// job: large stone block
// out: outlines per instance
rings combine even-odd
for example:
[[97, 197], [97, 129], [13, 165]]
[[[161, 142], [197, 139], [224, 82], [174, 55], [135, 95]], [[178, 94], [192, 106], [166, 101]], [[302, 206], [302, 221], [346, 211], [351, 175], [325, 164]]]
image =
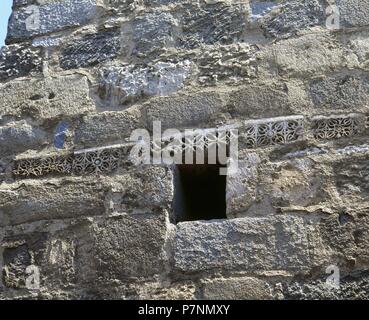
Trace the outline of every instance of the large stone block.
[[31, 5], [19, 8], [14, 10], [10, 18], [8, 32], [7, 41], [11, 42], [49, 33], [58, 31], [68, 27], [79, 26], [87, 23], [93, 19], [97, 13], [96, 0], [68, 0], [36, 5]]
[[62, 50], [60, 58], [60, 64], [63, 69], [69, 69], [92, 66], [104, 61], [114, 59], [118, 54], [121, 46], [120, 37], [120, 32], [117, 30], [106, 31], [87, 35], [80, 39], [77, 39], [65, 46]]
[[2, 226], [7, 225], [14, 225], [43, 220], [72, 218], [76, 217], [101, 215], [106, 211], [105, 204], [105, 199], [110, 187], [105, 183], [96, 181], [96, 179], [76, 178], [70, 178], [61, 180], [55, 179], [44, 181], [40, 181], [30, 180], [8, 184], [2, 184], [0, 191], [0, 223]]
[[258, 74], [258, 55], [260, 51], [258, 47], [243, 43], [237, 43], [226, 45], [205, 45], [200, 47], [198, 55], [197, 53], [193, 60], [198, 70], [197, 79], [200, 84], [206, 86], [222, 83], [233, 85], [244, 83], [249, 83], [254, 81]]
[[[88, 237], [88, 228], [91, 224], [91, 220], [83, 219], [41, 221], [28, 225], [28, 229], [21, 226], [17, 226], [7, 227], [2, 229], [4, 236], [0, 242], [2, 249], [4, 272], [3, 273], [5, 281], [4, 296], [8, 298], [24, 298], [24, 296], [41, 299], [68, 299], [79, 296], [73, 294], [73, 289], [77, 282], [79, 273], [87, 272], [85, 267], [78, 264], [80, 258], [79, 249], [85, 242]], [[31, 277], [25, 270], [31, 266], [39, 275], [39, 289], [30, 291], [25, 289], [25, 279]]]
[[239, 87], [230, 92], [228, 104], [231, 115], [235, 117], [241, 116], [249, 118], [256, 118], [254, 119], [262, 118], [275, 117], [288, 115], [293, 113], [292, 106], [294, 102], [289, 95], [288, 86], [284, 83], [273, 83], [263, 82]]
[[42, 66], [42, 62], [41, 53], [39, 49], [33, 48], [28, 48], [23, 45], [13, 45], [9, 46], [5, 46], [0, 49], [0, 81], [4, 81], [9, 80], [14, 78], [27, 76], [33, 73], [37, 74], [41, 72]]
[[320, 34], [309, 34], [301, 36], [297, 38], [293, 38], [282, 40], [266, 49], [267, 60], [276, 67], [279, 75], [285, 75], [307, 77], [320, 75], [334, 70], [341, 69], [346, 65], [344, 51], [340, 44], [332, 37], [330, 33], [324, 33]]
[[75, 132], [75, 145], [78, 147], [95, 147], [99, 145], [104, 145], [128, 141], [134, 129], [140, 129], [146, 127], [141, 118], [141, 111], [134, 107], [132, 107], [124, 111], [114, 112], [102, 112], [102, 113], [85, 116]]
[[205, 44], [211, 45], [216, 44], [230, 44], [240, 40], [245, 30], [248, 12], [248, 5], [241, 3], [231, 3], [224, 1], [213, 1], [200, 5], [193, 2], [190, 6], [185, 6], [181, 19], [182, 33], [178, 41], [179, 46], [188, 49], [198, 47]]
[[309, 86], [309, 92], [315, 107], [319, 109], [342, 109], [346, 112], [350, 110], [355, 111], [367, 111], [369, 95], [369, 76], [364, 74], [365, 75], [352, 75], [327, 77], [322, 79], [312, 81]]
[[263, 166], [263, 169], [259, 168], [262, 173], [259, 178], [259, 186], [258, 191], [268, 199], [274, 208], [303, 207], [318, 205], [330, 200], [328, 177], [325, 168], [320, 167], [311, 160], [306, 158], [302, 158], [278, 163], [279, 164]]
[[367, 250], [369, 243], [369, 214], [366, 208], [360, 208], [360, 206], [353, 206], [353, 208], [346, 207], [346, 210], [336, 210], [338, 212], [322, 219], [319, 224], [319, 230], [324, 244], [330, 251], [330, 259], [331, 263], [337, 264], [340, 268], [342, 272], [349, 272], [366, 265], [369, 263], [369, 254]]
[[0, 106], [0, 117], [9, 116], [21, 117], [24, 116], [30, 116], [38, 120], [55, 118], [60, 117], [73, 117], [94, 110], [95, 106], [89, 96], [89, 89], [86, 77], [76, 76], [64, 76], [66, 77], [50, 78], [43, 80], [20, 81], [16, 82], [14, 81], [6, 84], [0, 85], [0, 99], [2, 102]]
[[284, 1], [277, 10], [272, 10], [274, 11], [262, 19], [265, 20], [261, 22], [262, 26], [267, 36], [278, 37], [287, 37], [293, 35], [302, 30], [311, 27], [320, 25], [323, 26], [325, 21], [325, 8], [320, 0], [308, 0], [304, 1], [298, 0], [293, 0], [291, 1]]
[[123, 105], [132, 101], [136, 101], [143, 98], [156, 95], [163, 96], [167, 96], [183, 88], [186, 80], [190, 77], [191, 69], [191, 63], [187, 60], [179, 63], [160, 62], [143, 67], [137, 66], [115, 67], [102, 70], [102, 75], [100, 79], [100, 84], [99, 93], [104, 102], [114, 105]]
[[25, 122], [22, 121], [10, 123], [4, 126], [0, 126], [0, 157], [8, 154], [25, 151], [29, 149], [38, 149], [49, 142], [50, 138], [48, 134], [43, 130], [37, 127], [33, 127]]
[[188, 126], [201, 126], [211, 121], [212, 116], [221, 111], [224, 104], [220, 94], [213, 91], [207, 91], [209, 92], [186, 94], [179, 94], [166, 97], [152, 99], [144, 105], [146, 112], [147, 127], [151, 129], [152, 127], [153, 121], [162, 121], [162, 129], [169, 128], [178, 128]]
[[369, 0], [339, 0], [336, 2], [337, 8], [338, 6], [339, 14], [340, 26], [347, 27], [356, 27], [367, 26], [369, 23], [368, 19], [369, 11]]
[[227, 217], [233, 217], [240, 213], [244, 212], [254, 204], [257, 198], [258, 174], [258, 167], [261, 162], [261, 160], [256, 153], [250, 153], [246, 155], [245, 159], [240, 160], [238, 164], [238, 173], [235, 175], [231, 175], [227, 177], [226, 197], [227, 213]]
[[346, 159], [334, 163], [335, 180], [338, 191], [342, 200], [346, 202], [347, 204], [356, 205], [356, 206], [363, 201], [369, 201], [369, 181], [368, 177], [369, 173], [369, 159], [365, 157], [358, 159], [353, 159], [349, 161]]
[[90, 242], [86, 243], [81, 247], [79, 252], [84, 256], [83, 260], [86, 266], [86, 271], [92, 270], [81, 275], [84, 282], [94, 283], [97, 279], [123, 281], [128, 281], [138, 277], [149, 278], [165, 272], [167, 260], [167, 256], [165, 252], [166, 228], [165, 220], [156, 216], [144, 215], [126, 216], [122, 215], [94, 222], [89, 229], [90, 237]]
[[208, 279], [203, 281], [202, 288], [203, 295], [205, 299], [214, 300], [263, 300], [272, 298], [271, 289], [268, 283], [264, 281], [257, 278], [249, 277], [239, 277], [237, 278], [222, 278]]
[[[323, 262], [323, 253], [319, 247], [319, 237], [314, 230], [314, 226], [307, 223], [301, 218], [291, 217], [272, 217], [265, 218], [246, 218], [222, 221], [180, 223], [177, 227], [177, 231], [174, 246], [174, 268], [183, 272], [197, 272], [215, 270], [236, 270], [240, 271], [275, 270], [305, 271], [310, 269], [315, 265]], [[315, 246], [315, 251], [310, 250]]]
[[123, 26], [122, 33], [122, 43], [133, 43], [130, 47], [125, 49], [127, 54], [130, 54], [144, 58], [152, 54], [157, 55], [169, 48], [175, 46], [178, 31], [177, 30], [179, 23], [170, 12], [154, 12], [141, 16], [136, 16], [130, 24]]
[[317, 279], [304, 282], [300, 281], [300, 282], [285, 283], [283, 286], [283, 294], [285, 299], [292, 300], [366, 300], [369, 294], [369, 276], [367, 270], [358, 270], [350, 274], [345, 274], [340, 277], [340, 285], [338, 289], [326, 283], [327, 276], [329, 275], [325, 274]]
[[166, 210], [171, 210], [173, 195], [173, 175], [171, 171], [159, 166], [150, 166], [148, 167], [140, 167], [137, 171], [125, 174], [120, 176], [116, 176], [112, 185], [112, 189], [109, 209], [112, 213], [117, 212], [121, 212], [133, 214], [156, 213], [161, 216]]

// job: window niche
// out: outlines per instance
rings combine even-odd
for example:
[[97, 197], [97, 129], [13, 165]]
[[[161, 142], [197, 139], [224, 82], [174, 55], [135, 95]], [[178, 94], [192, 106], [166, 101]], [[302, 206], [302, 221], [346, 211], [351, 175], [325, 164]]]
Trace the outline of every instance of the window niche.
[[174, 176], [175, 186], [174, 205], [175, 223], [200, 220], [226, 219], [226, 175], [220, 175], [219, 170], [222, 166], [221, 165], [205, 164], [197, 165], [176, 165]]

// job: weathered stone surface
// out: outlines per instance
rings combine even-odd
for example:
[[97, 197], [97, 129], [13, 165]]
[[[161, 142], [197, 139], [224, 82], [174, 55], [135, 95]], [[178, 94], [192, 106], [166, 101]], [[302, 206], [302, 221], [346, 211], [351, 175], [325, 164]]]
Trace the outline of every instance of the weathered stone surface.
[[338, 191], [341, 197], [345, 200], [350, 202], [350, 200], [355, 202], [359, 200], [361, 201], [369, 199], [369, 183], [368, 179], [369, 169], [369, 160], [365, 158], [351, 161], [348, 163], [345, 159], [344, 161], [340, 161], [334, 165], [335, 174], [336, 174], [335, 178]]
[[247, 116], [247, 118], [264, 118], [280, 116], [292, 113], [292, 106], [294, 102], [289, 95], [288, 88], [285, 83], [264, 83], [260, 84], [255, 84], [239, 87], [231, 92], [229, 94], [229, 112], [236, 118], [240, 116]]
[[341, 210], [329, 217], [322, 219], [319, 226], [323, 241], [325, 245], [331, 252], [331, 260], [340, 268], [342, 272], [346, 271], [349, 272], [354, 269], [358, 269], [368, 264], [369, 259], [369, 255], [366, 249], [369, 243], [369, 234], [368, 230], [369, 218], [367, 209], [361, 209], [359, 205], [352, 208], [348, 208], [345, 210]]
[[107, 31], [94, 34], [90, 34], [83, 37], [82, 39], [76, 40], [66, 45], [62, 50], [60, 60], [60, 64], [63, 69], [70, 69], [91, 66], [95, 65], [101, 62], [115, 58], [118, 54], [120, 49], [120, 33], [116, 30], [111, 31]]
[[[241, 3], [228, 3], [224, 1], [215, 1], [217, 2], [207, 3], [197, 8], [195, 3], [191, 6], [185, 8], [181, 22], [182, 28], [182, 33], [179, 41], [179, 45], [185, 48], [192, 48], [197, 47], [203, 44], [214, 44], [218, 43], [225, 44], [230, 44], [235, 42], [241, 38], [246, 26], [246, 18], [248, 13], [247, 6]], [[196, 15], [192, 13], [196, 11]]]
[[369, 92], [369, 76], [364, 74], [365, 75], [349, 75], [337, 77], [328, 77], [313, 81], [312, 82], [309, 87], [310, 94], [315, 107], [320, 109], [324, 108], [331, 109], [343, 109], [347, 111], [351, 109], [367, 111], [366, 110], [368, 106]]
[[284, 298], [291, 300], [362, 300], [366, 300], [369, 293], [368, 280], [368, 275], [366, 270], [354, 272], [353, 275], [346, 275], [341, 278], [339, 289], [327, 285], [325, 279], [320, 279], [306, 283], [302, 283], [296, 282], [285, 284], [283, 288]]
[[139, 286], [137, 298], [141, 300], [141, 299], [146, 300], [194, 300], [196, 297], [196, 286], [188, 281], [186, 282], [172, 283], [168, 286], [163, 286], [159, 284], [155, 283], [148, 283], [142, 286]]
[[199, 54], [195, 58], [196, 65], [198, 69], [198, 79], [199, 83], [205, 86], [211, 85], [215, 85], [219, 83], [223, 83], [235, 85], [244, 82], [249, 82], [256, 78], [258, 73], [257, 61], [259, 52], [259, 48], [243, 43], [235, 43], [237, 44], [223, 45], [210, 45], [202, 46]]
[[11, 46], [5, 46], [0, 49], [0, 81], [4, 81], [19, 77], [23, 77], [28, 75], [32, 73], [40, 73], [42, 65], [42, 59], [40, 55], [40, 51], [38, 49], [28, 48], [24, 46], [13, 45]]
[[174, 264], [176, 269], [185, 272], [195, 272], [215, 270], [239, 270], [248, 271], [281, 269], [286, 270], [308, 270], [315, 265], [323, 262], [317, 252], [315, 257], [310, 250], [310, 246], [316, 245], [319, 239], [314, 236], [313, 229], [300, 218], [288, 217], [269, 218], [244, 218], [224, 221], [180, 223], [177, 227], [174, 249]]
[[214, 300], [220, 299], [233, 300], [263, 300], [272, 298], [271, 289], [268, 284], [264, 281], [256, 278], [250, 277], [241, 277], [237, 278], [220, 278], [205, 280], [202, 286], [203, 294], [205, 299]]
[[85, 273], [87, 277], [91, 276], [93, 277], [90, 281], [98, 278], [107, 280], [112, 279], [116, 279], [122, 281], [127, 281], [133, 277], [150, 277], [164, 272], [167, 258], [164, 250], [166, 230], [166, 225], [164, 220], [150, 215], [138, 215], [131, 217], [122, 215], [93, 223], [89, 229], [90, 243], [86, 243], [82, 249], [89, 255], [85, 259], [86, 265], [91, 268], [91, 274]]
[[262, 26], [267, 36], [277, 37], [283, 37], [290, 36], [310, 27], [321, 25], [325, 22], [325, 9], [322, 4], [322, 1], [318, 0], [309, 0], [305, 1], [295, 0], [290, 1], [286, 1], [279, 7], [277, 11], [273, 11], [265, 20], [262, 24]]
[[35, 3], [36, 0], [13, 0], [13, 7], [18, 7], [26, 5], [29, 5]]
[[320, 74], [338, 69], [345, 65], [344, 52], [340, 45], [328, 34], [309, 34], [296, 38], [292, 38], [280, 41], [271, 47], [271, 51], [267, 53], [272, 64], [276, 66], [279, 74], [299, 76], [310, 76]]
[[109, 186], [103, 183], [96, 183], [96, 179], [89, 182], [85, 179], [77, 178], [72, 178], [65, 180], [37, 181], [29, 180], [23, 183], [3, 184], [0, 189], [0, 209], [1, 225], [14, 225], [47, 219], [57, 219], [70, 218], [78, 216], [89, 216], [100, 215], [105, 212], [105, 196], [109, 190]]
[[326, 171], [322, 168], [317, 167], [313, 161], [305, 158], [283, 162], [263, 170], [264, 178], [260, 177], [259, 182], [264, 190], [262, 193], [268, 198], [275, 208], [295, 206], [300, 207], [306, 207], [320, 204], [330, 199], [326, 182], [328, 176]]
[[133, 107], [120, 112], [105, 112], [89, 115], [84, 117], [80, 125], [76, 128], [75, 135], [75, 144], [79, 147], [95, 147], [99, 145], [106, 145], [116, 143], [121, 143], [125, 141], [128, 141], [134, 129], [139, 129], [145, 126], [141, 118], [141, 111], [137, 108]]
[[340, 26], [347, 27], [353, 27], [368, 26], [369, 22], [367, 18], [369, 13], [369, 0], [337, 0], [337, 4], [340, 15]]
[[6, 84], [0, 85], [0, 98], [2, 102], [0, 106], [0, 117], [9, 116], [16, 116], [16, 117], [28, 115], [38, 120], [43, 119], [47, 119], [59, 117], [66, 117], [79, 115], [96, 109], [89, 96], [89, 89], [86, 77], [76, 76], [69, 76], [40, 80], [12, 82]]
[[116, 179], [112, 186], [112, 191], [110, 197], [109, 209], [112, 213], [117, 212], [121, 212], [135, 214], [155, 213], [162, 215], [164, 210], [170, 210], [173, 197], [173, 175], [171, 171], [160, 167], [143, 167], [132, 173], [122, 175]]
[[176, 29], [178, 22], [170, 12], [154, 12], [141, 16], [137, 16], [130, 24], [123, 26], [122, 33], [122, 43], [132, 43], [130, 46], [124, 49], [127, 54], [140, 57], [144, 57], [152, 54], [157, 55], [163, 52], [168, 47], [172, 47], [175, 45], [176, 35]]
[[166, 97], [153, 99], [144, 105], [146, 112], [147, 127], [151, 129], [153, 121], [161, 121], [162, 128], [175, 128], [189, 126], [197, 127], [210, 121], [212, 116], [221, 111], [223, 105], [223, 101], [218, 93], [210, 91], [211, 92], [204, 92], [200, 94], [196, 93], [190, 94], [179, 94]]
[[9, 42], [17, 40], [22, 40], [29, 37], [45, 34], [61, 30], [67, 27], [78, 26], [88, 23], [96, 14], [96, 0], [67, 0], [39, 5], [31, 5], [15, 10], [10, 18], [7, 41]]
[[21, 122], [10, 123], [4, 126], [0, 126], [0, 152], [1, 156], [8, 154], [25, 151], [33, 148], [37, 149], [48, 143], [48, 134], [43, 130], [39, 128], [33, 127], [22, 120]]
[[227, 208], [227, 216], [232, 217], [236, 214], [243, 211], [247, 210], [252, 204], [254, 204], [257, 198], [258, 172], [258, 165], [260, 164], [261, 160], [256, 153], [251, 153], [246, 155], [246, 158], [239, 161], [239, 171], [237, 175], [232, 175], [227, 178], [226, 198]]
[[161, 96], [167, 96], [180, 90], [184, 86], [186, 79], [190, 77], [191, 65], [189, 61], [185, 61], [178, 63], [172, 63], [160, 62], [151, 66], [143, 67], [115, 67], [108, 69], [102, 71], [101, 82], [99, 90], [100, 96], [103, 100], [115, 105], [121, 105], [131, 101], [135, 101], [145, 97], [158, 95]]
[[[355, 299], [368, 297], [369, 237], [368, 136], [369, 48], [369, 0], [239, 0], [14, 0], [6, 46], [0, 52], [0, 269], [0, 299]], [[209, 178], [207, 192], [220, 185], [222, 209], [207, 220], [173, 224], [189, 208], [210, 208], [209, 201], [219, 195], [215, 191], [204, 197], [188, 197], [180, 211], [174, 207], [183, 187], [174, 166], [132, 163], [132, 143], [127, 143], [133, 129], [152, 129], [154, 121], [161, 121], [162, 129], [213, 129], [206, 137], [206, 150], [224, 137], [214, 135], [217, 127], [238, 127], [238, 174], [212, 180], [212, 169], [201, 167]], [[340, 290], [325, 287], [326, 267], [336, 265], [341, 275]], [[32, 264], [40, 269], [40, 289], [27, 290], [25, 271]], [[333, 25], [331, 11], [339, 10], [339, 26]], [[197, 168], [185, 171], [187, 181], [193, 180]]]
[[273, 1], [251, 0], [250, 3], [251, 14], [250, 17], [252, 21], [254, 21], [263, 17], [267, 14], [272, 10], [275, 9], [279, 2]]
[[4, 284], [7, 288], [20, 289], [26, 289], [26, 279], [27, 275], [26, 271], [27, 267], [35, 264], [40, 265], [42, 264], [43, 256], [46, 249], [46, 245], [47, 233], [32, 233], [19, 236], [12, 236], [6, 237], [0, 242], [3, 249], [3, 274]]

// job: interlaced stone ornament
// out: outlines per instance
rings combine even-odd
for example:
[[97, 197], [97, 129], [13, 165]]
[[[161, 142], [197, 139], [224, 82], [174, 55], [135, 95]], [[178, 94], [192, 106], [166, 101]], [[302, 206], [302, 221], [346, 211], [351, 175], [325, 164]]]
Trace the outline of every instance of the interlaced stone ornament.
[[[187, 152], [203, 152], [207, 153], [223, 147], [227, 148], [227, 154], [232, 139], [237, 138], [233, 129], [237, 129], [238, 136], [246, 149], [252, 149], [287, 144], [303, 138], [305, 132], [303, 116], [290, 116], [285, 117], [251, 120], [240, 123], [219, 128], [201, 129], [194, 129], [192, 136], [178, 131], [178, 135], [166, 136], [150, 142], [150, 153], [161, 152], [165, 151], [173, 156], [181, 154], [178, 158]], [[15, 161], [12, 173], [15, 177], [22, 178], [40, 177], [47, 175], [75, 175], [98, 174], [108, 174], [117, 170], [118, 168], [131, 166], [136, 162], [131, 157], [130, 152], [133, 144], [124, 144], [77, 151], [72, 153], [41, 158], [20, 159]], [[365, 128], [366, 117], [359, 114], [351, 114], [330, 117], [316, 116], [312, 120], [311, 134], [318, 140], [323, 140], [349, 137], [359, 133]]]
[[299, 138], [303, 136], [304, 132], [303, 116], [290, 116], [292, 117], [276, 118], [247, 121], [245, 122], [245, 126], [243, 131], [240, 135], [246, 145], [246, 148], [251, 149], [262, 147], [284, 144], [298, 140]]
[[352, 114], [353, 115], [341, 116], [334, 116], [325, 118], [321, 117], [313, 119], [313, 129], [314, 137], [319, 140], [336, 139], [340, 138], [349, 137], [357, 134], [361, 131], [363, 127], [360, 115]]

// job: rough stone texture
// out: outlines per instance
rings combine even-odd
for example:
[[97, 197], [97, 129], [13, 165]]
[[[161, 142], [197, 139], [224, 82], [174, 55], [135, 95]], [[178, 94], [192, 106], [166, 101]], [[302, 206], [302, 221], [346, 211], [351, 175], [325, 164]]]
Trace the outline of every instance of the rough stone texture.
[[147, 96], [152, 96], [156, 95], [163, 96], [167, 96], [178, 91], [183, 87], [186, 80], [190, 75], [190, 63], [187, 61], [175, 64], [171, 63], [160, 62], [152, 66], [143, 68], [135, 68], [117, 67], [102, 71], [100, 90], [100, 95], [103, 100], [109, 102], [114, 105], [123, 105], [130, 101], [135, 101]]
[[[132, 277], [149, 277], [165, 271], [165, 261], [166, 257], [163, 249], [165, 241], [165, 221], [157, 218], [148, 216], [126, 217], [115, 217], [99, 223], [93, 224], [90, 230], [92, 239], [92, 243], [88, 245], [93, 249], [91, 256], [93, 259], [92, 263], [95, 267], [96, 276], [105, 280], [115, 279], [125, 281]], [[136, 250], [126, 250], [133, 247]]]
[[307, 28], [322, 24], [324, 20], [324, 11], [321, 0], [309, 0], [305, 1], [295, 0], [291, 1], [287, 1], [278, 8], [277, 14], [273, 12], [267, 17], [263, 17], [266, 21], [262, 23], [263, 28], [268, 36], [277, 37], [284, 37], [289, 36]]
[[361, 76], [353, 75], [349, 75], [338, 77], [330, 77], [313, 81], [310, 85], [310, 92], [314, 105], [318, 108], [331, 108], [348, 110], [354, 106], [355, 108], [366, 107], [364, 110], [368, 107], [369, 77], [365, 74]]
[[179, 128], [189, 126], [195, 127], [197, 126], [211, 121], [212, 116], [221, 111], [223, 104], [220, 94], [212, 91], [210, 92], [204, 92], [200, 94], [196, 93], [190, 94], [180, 94], [169, 97], [152, 99], [145, 105], [147, 126], [151, 128], [153, 121], [161, 120], [162, 128]]
[[26, 7], [15, 10], [10, 18], [7, 41], [23, 40], [36, 35], [40, 35], [61, 30], [67, 27], [83, 25], [90, 21], [96, 14], [96, 1], [84, 0], [68, 0], [52, 3], [47, 3], [39, 6], [35, 5], [26, 6]]
[[120, 49], [120, 34], [116, 31], [107, 31], [99, 33], [88, 35], [79, 40], [75, 40], [62, 49], [60, 60], [60, 64], [63, 69], [69, 69], [90, 66], [95, 65], [106, 60], [116, 57]]
[[8, 80], [14, 78], [26, 76], [30, 74], [31, 72], [38, 73], [41, 71], [41, 67], [42, 61], [39, 50], [23, 46], [13, 45], [15, 46], [2, 47], [0, 50], [0, 81]]
[[39, 147], [47, 144], [48, 140], [48, 135], [41, 129], [33, 127], [28, 124], [24, 121], [11, 123], [0, 127], [0, 150], [1, 154], [5, 155], [9, 153], [26, 151], [26, 150]]
[[211, 270], [240, 270], [245, 269], [250, 271], [283, 269], [284, 270], [304, 269], [323, 262], [318, 259], [323, 257], [311, 255], [309, 246], [315, 242], [319, 243], [319, 239], [314, 239], [313, 230], [307, 226], [301, 218], [294, 218], [247, 218], [225, 221], [182, 223], [178, 225], [174, 248], [174, 260], [175, 268], [184, 272], [189, 272]]
[[[139, 0], [15, 0], [6, 45], [0, 49], [0, 272], [0, 299], [367, 299], [369, 258], [369, 144], [369, 57], [368, 0], [335, 0], [339, 14], [339, 30], [328, 28], [329, 9], [327, 0], [242, 0]], [[153, 121], [161, 121], [161, 129], [211, 129], [205, 136], [208, 151], [217, 138], [211, 130], [219, 127], [238, 128], [238, 172], [224, 178], [225, 211], [216, 219], [182, 222], [177, 215], [176, 203], [184, 204], [180, 178], [174, 165], [133, 163], [146, 152], [128, 141], [134, 129], [146, 129], [153, 133]], [[327, 266], [339, 267], [341, 284], [336, 290], [327, 284]], [[31, 265], [40, 271], [40, 287], [30, 291], [27, 270]], [[204, 208], [215, 196], [205, 192], [217, 186], [209, 184], [203, 194]], [[199, 170], [189, 170], [189, 182]], [[164, 143], [169, 153], [171, 139]]]
[[71, 218], [75, 216], [86, 215], [97, 215], [105, 213], [105, 207], [104, 203], [105, 195], [109, 190], [108, 186], [104, 186], [104, 184], [96, 184], [93, 180], [89, 184], [80, 179], [66, 181], [34, 182], [31, 180], [18, 186], [13, 184], [9, 185], [3, 185], [1, 192], [1, 225], [18, 224], [46, 219], [50, 219]]
[[215, 279], [207, 280], [203, 285], [203, 294], [205, 299], [214, 300], [218, 299], [235, 300], [263, 300], [272, 298], [270, 286], [264, 281], [260, 280], [256, 278], [248, 277], [242, 277], [240, 278], [227, 278]]
[[96, 109], [89, 96], [88, 84], [86, 77], [77, 76], [73, 76], [53, 78], [48, 78], [41, 80], [37, 80], [16, 82], [12, 82], [0, 85], [0, 98], [2, 102], [0, 109], [0, 117], [15, 117], [26, 116], [34, 118], [36, 120], [48, 119], [62, 117], [73, 117]]
[[350, 0], [346, 1], [342, 0], [338, 0], [337, 3], [340, 13], [341, 19], [341, 24], [346, 27], [354, 27], [367, 26], [368, 24], [367, 14], [369, 13], [369, 1], [365, 0]]
[[75, 134], [75, 143], [77, 146], [88, 147], [94, 147], [98, 145], [103, 145], [117, 143], [128, 140], [133, 129], [143, 126], [141, 111], [134, 107], [133, 107], [124, 111], [114, 112], [105, 112], [96, 114], [92, 114], [84, 117], [83, 118], [80, 124], [76, 129]]

